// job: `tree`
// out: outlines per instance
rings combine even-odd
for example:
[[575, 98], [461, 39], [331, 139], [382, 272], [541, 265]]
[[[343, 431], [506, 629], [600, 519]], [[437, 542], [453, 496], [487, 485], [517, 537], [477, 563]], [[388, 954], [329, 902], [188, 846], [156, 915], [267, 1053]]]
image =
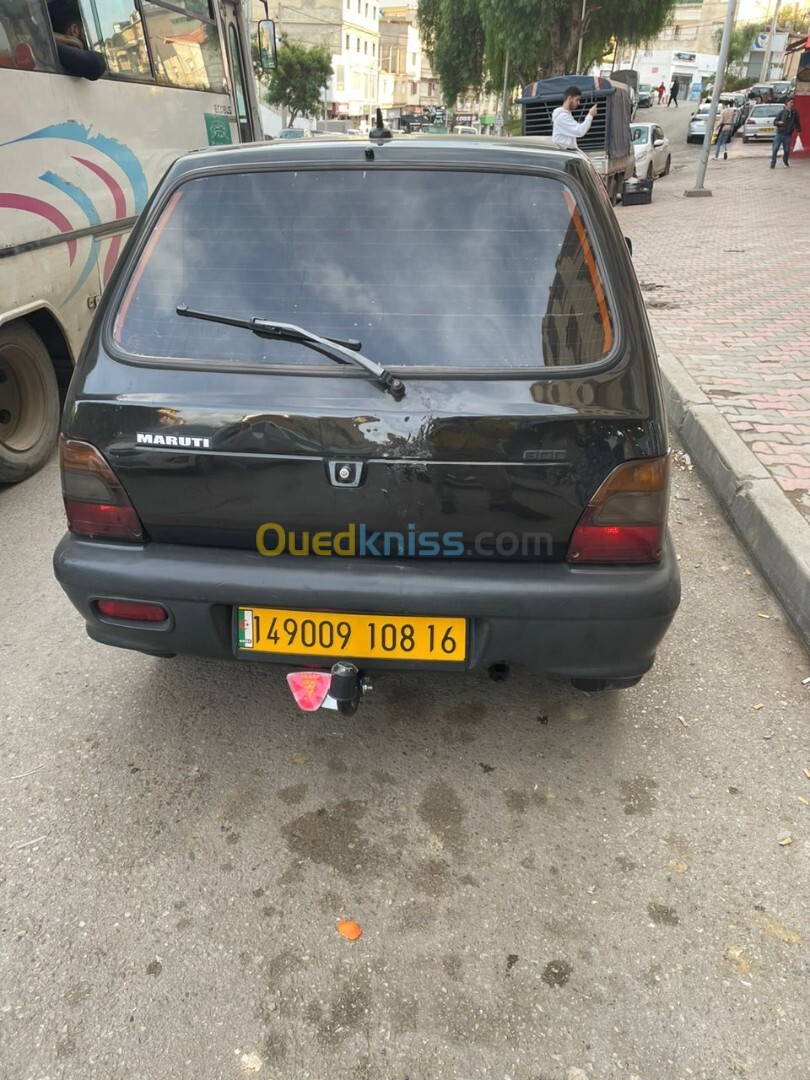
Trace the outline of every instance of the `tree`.
[[[751, 49], [754, 40], [758, 33], [769, 30], [769, 23], [761, 22], [741, 23], [733, 27], [730, 40], [728, 57], [725, 69], [726, 76], [732, 70], [739, 71], [742, 67], [743, 62]], [[722, 40], [723, 28], [719, 27], [714, 33], [713, 38], [714, 45], [719, 54]]]
[[288, 41], [277, 48], [277, 67], [271, 72], [265, 98], [268, 105], [279, 106], [287, 110], [290, 124], [299, 116], [311, 116], [319, 111], [321, 104], [321, 95], [333, 73], [330, 54], [324, 46], [318, 45], [309, 47], [299, 42]]
[[810, 31], [810, 7], [796, 2], [790, 4], [783, 4], [780, 8], [778, 21], [780, 26], [788, 29], [794, 32], [801, 33]]
[[433, 67], [439, 77], [448, 104], [467, 89], [477, 90], [484, 85], [498, 86], [503, 78], [505, 58], [508, 52], [510, 71], [515, 83], [525, 84], [542, 77], [573, 72], [579, 40], [583, 36], [583, 56], [603, 56], [611, 39], [619, 38], [628, 45], [639, 45], [656, 36], [665, 24], [674, 5], [674, 0], [589, 0], [583, 21], [581, 0], [421, 0], [419, 7], [420, 30]]

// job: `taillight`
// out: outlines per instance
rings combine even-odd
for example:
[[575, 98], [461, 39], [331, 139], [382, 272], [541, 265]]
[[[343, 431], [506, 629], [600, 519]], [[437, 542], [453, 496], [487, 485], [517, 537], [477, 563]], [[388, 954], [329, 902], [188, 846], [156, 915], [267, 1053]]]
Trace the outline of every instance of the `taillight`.
[[746, 120], [746, 125], [755, 125], [756, 121], [754, 119], [750, 118]]
[[666, 528], [669, 481], [669, 455], [661, 457], [630, 461], [615, 468], [598, 489], [583, 512], [571, 538], [567, 558], [570, 563], [650, 564], [661, 560]]
[[63, 437], [60, 441], [60, 460], [63, 496], [69, 531], [77, 535], [92, 539], [115, 539], [137, 542], [144, 541], [143, 527], [127, 495], [114, 472], [97, 448], [88, 443]]
[[168, 619], [168, 613], [164, 607], [156, 603], [137, 601], [127, 601], [112, 599], [99, 599], [96, 605], [99, 613], [109, 618], [131, 621], [162, 622]]

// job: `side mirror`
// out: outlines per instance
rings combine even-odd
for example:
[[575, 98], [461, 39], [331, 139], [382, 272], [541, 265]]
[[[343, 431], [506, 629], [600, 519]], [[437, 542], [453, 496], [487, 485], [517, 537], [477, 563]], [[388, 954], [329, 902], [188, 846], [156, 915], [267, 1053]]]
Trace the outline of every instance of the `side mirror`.
[[274, 70], [277, 66], [276, 28], [273, 20], [265, 19], [258, 22], [258, 44], [260, 65], [263, 72], [268, 73]]
[[631, 237], [625, 236], [625, 240], [629, 253], [632, 258], [633, 252], [633, 245]]
[[653, 144], [654, 148], [659, 148], [663, 146], [664, 144], [664, 140], [658, 139], [659, 140], [655, 140]]

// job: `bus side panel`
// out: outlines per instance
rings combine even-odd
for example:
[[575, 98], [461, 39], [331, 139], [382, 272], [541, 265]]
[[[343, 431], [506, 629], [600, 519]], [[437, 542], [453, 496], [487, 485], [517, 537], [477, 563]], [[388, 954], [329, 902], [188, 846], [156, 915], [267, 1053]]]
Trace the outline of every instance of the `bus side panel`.
[[[128, 231], [162, 174], [182, 152], [232, 138], [231, 103], [227, 95], [105, 79], [94, 83], [64, 75], [0, 69], [0, 99], [25, 103], [25, 108], [0, 110], [0, 323], [41, 306], [51, 309], [65, 331], [75, 360], [103, 285], [109, 278]], [[78, 230], [95, 231], [121, 220], [120, 234], [70, 236]], [[23, 250], [29, 245], [65, 235], [65, 242]]]

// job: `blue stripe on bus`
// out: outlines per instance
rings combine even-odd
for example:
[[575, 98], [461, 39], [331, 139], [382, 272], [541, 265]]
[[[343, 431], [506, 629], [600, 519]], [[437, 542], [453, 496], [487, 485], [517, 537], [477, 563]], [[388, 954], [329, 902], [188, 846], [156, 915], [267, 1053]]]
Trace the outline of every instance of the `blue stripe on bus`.
[[[80, 208], [88, 219], [90, 225], [101, 225], [101, 218], [94, 204], [87, 194], [82, 189], [58, 176], [52, 172], [48, 171], [40, 176], [39, 179], [55, 187], [74, 201]], [[71, 300], [82, 286], [93, 269], [97, 262], [100, 246], [99, 240], [93, 237], [86, 262], [78, 279], [70, 293], [66, 298], [65, 302]]]
[[95, 149], [113, 160], [124, 172], [131, 184], [134, 198], [134, 208], [136, 213], [142, 209], [148, 199], [148, 189], [145, 175], [137, 157], [127, 146], [108, 136], [101, 134], [90, 136], [88, 128], [75, 121], [68, 121], [43, 128], [11, 141], [12, 143], [44, 138], [61, 138], [77, 142]]

